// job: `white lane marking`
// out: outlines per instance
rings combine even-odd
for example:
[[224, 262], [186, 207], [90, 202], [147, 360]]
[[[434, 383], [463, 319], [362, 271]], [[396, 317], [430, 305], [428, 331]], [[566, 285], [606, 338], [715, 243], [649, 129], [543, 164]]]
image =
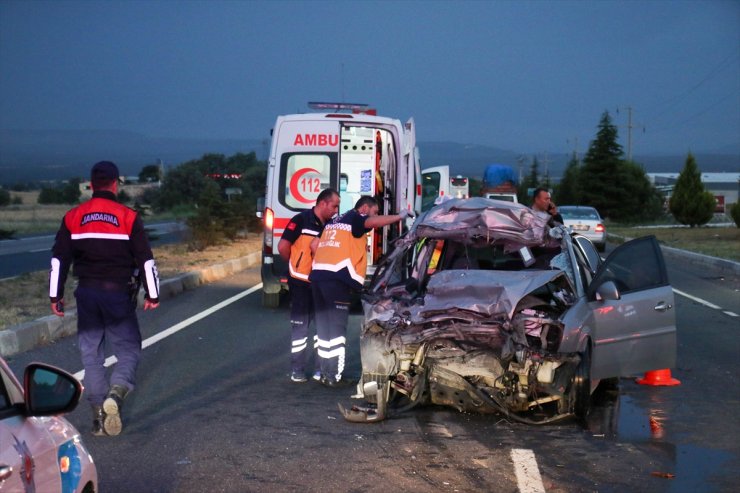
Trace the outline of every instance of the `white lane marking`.
[[51, 250], [51, 247], [46, 247], [48, 248], [43, 248], [31, 250], [27, 251], [30, 253], [46, 252]]
[[525, 449], [511, 449], [511, 458], [514, 464], [518, 487], [520, 493], [545, 493], [545, 491], [533, 450]]
[[737, 314], [733, 312], [729, 311], [724, 311], [722, 312], [732, 317], [736, 317], [740, 316], [740, 315]]
[[[148, 338], [142, 342], [142, 350], [160, 341], [165, 338], [170, 336], [200, 320], [262, 288], [262, 282], [250, 288], [211, 307]], [[109, 356], [105, 361], [104, 366], [109, 367], [118, 361], [115, 356]], [[81, 370], [73, 375], [77, 380], [82, 381], [84, 377], [85, 371]]]
[[721, 307], [720, 307], [702, 299], [693, 296], [689, 294], [673, 288], [673, 290], [675, 293], [685, 297], [713, 309], [721, 310]]

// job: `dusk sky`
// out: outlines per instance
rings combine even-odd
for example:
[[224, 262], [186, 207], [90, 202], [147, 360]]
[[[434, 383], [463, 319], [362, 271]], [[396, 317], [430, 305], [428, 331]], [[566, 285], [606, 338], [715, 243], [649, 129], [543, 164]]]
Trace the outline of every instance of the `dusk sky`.
[[628, 107], [632, 109], [633, 153], [722, 151], [740, 153], [740, 1], [410, 1], [26, 1], [0, 0], [0, 129], [109, 129], [135, 131], [149, 136], [219, 139], [266, 139], [277, 115], [308, 111], [307, 101], [339, 101], [368, 103], [384, 116], [416, 119], [418, 140], [483, 144], [523, 152], [583, 152], [596, 133], [601, 114], [608, 109], [619, 128], [620, 144], [627, 146]]

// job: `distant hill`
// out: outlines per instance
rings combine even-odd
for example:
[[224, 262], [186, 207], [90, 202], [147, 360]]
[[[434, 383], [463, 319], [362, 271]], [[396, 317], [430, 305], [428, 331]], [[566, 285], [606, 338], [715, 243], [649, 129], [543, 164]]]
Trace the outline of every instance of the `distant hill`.
[[[9, 185], [21, 182], [67, 179], [73, 177], [86, 177], [92, 164], [103, 159], [115, 161], [124, 175], [137, 175], [143, 166], [161, 161], [167, 166], [176, 166], [186, 161], [198, 158], [207, 153], [219, 153], [229, 156], [239, 152], [255, 152], [259, 159], [266, 159], [269, 148], [269, 138], [257, 139], [227, 139], [219, 140], [154, 138], [133, 132], [112, 130], [66, 131], [0, 130], [0, 184]], [[528, 175], [532, 154], [482, 145], [447, 142], [422, 142], [418, 143], [423, 167], [450, 165], [452, 175], [458, 174], [474, 178], [482, 178], [486, 165], [494, 163], [508, 164], [516, 168], [522, 162], [522, 175]], [[740, 168], [740, 150], [728, 148], [716, 153], [695, 155], [699, 168], [704, 172], [738, 172]], [[649, 172], [680, 172], [685, 162], [686, 155], [638, 155], [634, 158]], [[546, 168], [553, 179], [560, 178], [571, 155], [550, 153], [546, 155], [538, 153], [540, 172], [544, 173]]]
[[8, 185], [20, 182], [67, 179], [73, 177], [86, 177], [92, 165], [99, 160], [110, 160], [116, 163], [123, 175], [137, 175], [144, 166], [161, 160], [167, 166], [176, 166], [189, 160], [196, 159], [207, 153], [220, 153], [229, 156], [239, 152], [247, 153], [255, 151], [262, 160], [266, 156], [269, 148], [269, 139], [227, 139], [221, 140], [153, 138], [133, 132], [110, 130], [68, 131], [0, 130], [0, 183]]

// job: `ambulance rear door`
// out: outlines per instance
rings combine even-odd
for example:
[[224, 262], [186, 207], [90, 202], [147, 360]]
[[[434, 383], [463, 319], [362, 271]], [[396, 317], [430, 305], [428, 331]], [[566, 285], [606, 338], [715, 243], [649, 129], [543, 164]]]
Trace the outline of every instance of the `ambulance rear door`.
[[412, 117], [404, 124], [404, 135], [402, 165], [399, 174], [401, 186], [399, 192], [401, 200], [398, 206], [399, 211], [404, 209], [415, 212], [417, 214], [421, 212], [422, 176], [421, 178], [420, 159], [418, 149], [416, 145], [415, 122]]
[[275, 254], [277, 254], [277, 243], [289, 221], [298, 212], [313, 207], [320, 192], [337, 184], [340, 140], [340, 121], [307, 119], [305, 120], [284, 120], [276, 130], [275, 162], [276, 166], [272, 179], [273, 188], [270, 192], [274, 215], [273, 241]]
[[450, 180], [449, 166], [441, 166], [433, 167], [422, 170], [422, 203], [421, 208], [422, 212], [426, 211], [433, 207], [436, 199], [440, 197], [448, 196]]
[[[397, 203], [392, 200], [397, 194], [395, 183], [400, 145], [399, 142], [400, 122], [393, 124], [389, 119], [377, 120], [362, 120], [344, 121], [341, 131], [341, 143], [339, 172], [340, 214], [352, 208], [361, 196], [372, 196], [378, 201], [380, 214], [392, 214], [397, 210]], [[386, 250], [391, 239], [397, 237], [398, 233], [389, 236], [389, 227], [377, 228], [368, 234], [368, 256], [369, 274], [377, 260]]]

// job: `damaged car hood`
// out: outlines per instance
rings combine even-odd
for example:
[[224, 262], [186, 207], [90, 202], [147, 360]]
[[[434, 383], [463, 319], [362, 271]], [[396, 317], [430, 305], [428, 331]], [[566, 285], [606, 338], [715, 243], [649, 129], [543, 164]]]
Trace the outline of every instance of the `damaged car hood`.
[[566, 282], [564, 272], [555, 270], [513, 272], [499, 271], [461, 270], [451, 270], [438, 273], [430, 279], [423, 301], [416, 299], [387, 299], [370, 304], [365, 304], [365, 321], [389, 322], [395, 317], [400, 317], [408, 324], [418, 324], [453, 319], [464, 319], [475, 320], [486, 319], [502, 321], [511, 320], [515, 309], [520, 300], [538, 288], [561, 278]]

